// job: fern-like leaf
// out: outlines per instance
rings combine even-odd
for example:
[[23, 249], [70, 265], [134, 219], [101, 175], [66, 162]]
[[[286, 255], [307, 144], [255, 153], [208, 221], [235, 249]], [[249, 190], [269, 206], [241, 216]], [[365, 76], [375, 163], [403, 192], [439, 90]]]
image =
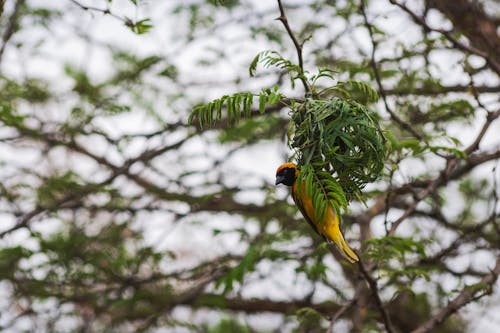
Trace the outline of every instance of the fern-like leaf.
[[279, 69], [285, 70], [287, 72], [292, 74], [292, 77], [296, 77], [303, 72], [300, 67], [289, 60], [281, 56], [278, 52], [274, 51], [263, 51], [256, 55], [252, 61], [249, 67], [249, 72], [250, 76], [254, 76], [256, 71], [257, 65], [260, 63], [265, 68], [275, 67]]
[[278, 92], [277, 85], [272, 89], [264, 89], [257, 95], [247, 92], [238, 93], [231, 95], [225, 95], [208, 103], [199, 105], [194, 108], [191, 113], [188, 120], [188, 124], [193, 124], [196, 119], [200, 128], [207, 126], [212, 126], [216, 123], [222, 121], [224, 109], [228, 125], [236, 124], [241, 118], [250, 118], [252, 114], [252, 109], [254, 98], [258, 98], [259, 104], [259, 111], [261, 114], [265, 112], [267, 106], [277, 104], [283, 99], [283, 95]]
[[316, 163], [316, 167], [311, 164], [302, 166], [300, 173], [299, 186], [305, 186], [306, 195], [312, 197], [314, 213], [318, 220], [323, 220], [329, 204], [331, 205], [339, 217], [341, 214], [341, 210], [347, 211], [347, 198], [342, 188], [335, 178], [330, 173], [325, 171]]
[[349, 92], [350, 97], [356, 101], [364, 105], [377, 102], [379, 99], [379, 94], [372, 86], [365, 82], [359, 81], [350, 80], [346, 82], [340, 82], [336, 85], [340, 87]]

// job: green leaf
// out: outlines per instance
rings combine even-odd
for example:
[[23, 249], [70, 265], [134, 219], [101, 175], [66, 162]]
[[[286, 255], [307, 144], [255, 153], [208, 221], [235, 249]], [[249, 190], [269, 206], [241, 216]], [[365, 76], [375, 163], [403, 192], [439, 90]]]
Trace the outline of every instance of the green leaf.
[[253, 59], [249, 67], [249, 74], [251, 77], [255, 76], [256, 69], [258, 62], [259, 64], [260, 56], [262, 54], [258, 53]]
[[[292, 120], [295, 126], [294, 136], [290, 146], [298, 151], [298, 164], [301, 169], [305, 166], [310, 165], [314, 168], [316, 177], [315, 184], [330, 182], [331, 189], [327, 189], [328, 184], [324, 183], [322, 189], [325, 200], [336, 203], [334, 207], [338, 211], [343, 208], [347, 207], [347, 202], [353, 198], [359, 198], [362, 189], [367, 183], [375, 181], [382, 172], [387, 154], [386, 139], [376, 120], [376, 115], [369, 112], [365, 106], [353, 101], [335, 97], [329, 100], [308, 99], [303, 103], [296, 106], [292, 112]], [[324, 211], [318, 207], [318, 213]]]
[[23, 126], [24, 121], [27, 117], [20, 115], [12, 108], [10, 104], [6, 103], [7, 102], [0, 101], [0, 122], [1, 122], [7, 126], [18, 127]]
[[416, 241], [411, 238], [406, 238], [395, 236], [387, 236], [380, 238], [374, 238], [367, 241], [369, 246], [368, 255], [375, 260], [387, 260], [393, 258], [403, 258], [407, 254], [414, 254], [425, 258], [425, 250], [424, 245], [421, 241]]
[[262, 93], [259, 96], [259, 111], [262, 115], [265, 111], [266, 101], [266, 95]]
[[261, 256], [261, 251], [262, 249], [257, 246], [259, 245], [250, 245], [246, 253], [239, 263], [234, 267], [225, 275], [219, 279], [216, 283], [217, 288], [223, 286], [223, 294], [233, 290], [235, 282], [242, 283], [246, 273], [253, 271], [257, 262], [258, 262]]
[[323, 328], [321, 324], [323, 319], [323, 315], [322, 315], [314, 309], [309, 307], [304, 307], [297, 310], [295, 314], [299, 323], [301, 331], [308, 332], [317, 332], [323, 330]]
[[350, 98], [361, 104], [365, 105], [377, 102], [379, 98], [378, 92], [372, 87], [368, 83], [360, 81], [350, 80], [346, 82], [340, 82], [334, 87], [330, 88], [329, 92], [335, 92], [333, 91], [342, 92], [346, 98]]
[[274, 67], [286, 71], [292, 77], [292, 81], [302, 76], [302, 71], [300, 67], [289, 60], [281, 56], [278, 52], [274, 51], [263, 51], [256, 55], [252, 61], [249, 67], [249, 73], [251, 77], [255, 75], [257, 64], [261, 63], [265, 69], [266, 68]]
[[[254, 96], [251, 92], [243, 92], [230, 95], [225, 95], [208, 103], [195, 106], [190, 114], [188, 118], [188, 124], [192, 124], [196, 118], [197, 119], [200, 127], [212, 125], [222, 119], [222, 109], [225, 108], [228, 126], [229, 125], [237, 124], [241, 118], [250, 118], [252, 115], [252, 108]], [[259, 112], [264, 114], [266, 106], [278, 103], [283, 97], [277, 90], [277, 86], [274, 90], [266, 89], [262, 90], [259, 96]], [[214, 117], [214, 112], [217, 115]]]
[[125, 22], [125, 25], [129, 27], [134, 33], [139, 34], [144, 34], [148, 32], [153, 26], [151, 22], [151, 19], [147, 18], [140, 20], [135, 22], [128, 18], [127, 18]]

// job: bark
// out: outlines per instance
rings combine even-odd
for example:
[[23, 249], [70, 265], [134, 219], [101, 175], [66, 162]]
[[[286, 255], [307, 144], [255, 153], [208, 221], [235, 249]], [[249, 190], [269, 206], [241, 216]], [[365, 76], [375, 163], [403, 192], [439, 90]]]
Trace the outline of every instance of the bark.
[[493, 18], [486, 14], [483, 7], [478, 1], [464, 0], [457, 0], [453, 1], [445, 0], [429, 0], [428, 4], [430, 8], [435, 8], [445, 15], [453, 24], [455, 30], [460, 33], [464, 34], [469, 40], [472, 46], [488, 53], [495, 62], [500, 63], [500, 37], [497, 32], [498, 23]]

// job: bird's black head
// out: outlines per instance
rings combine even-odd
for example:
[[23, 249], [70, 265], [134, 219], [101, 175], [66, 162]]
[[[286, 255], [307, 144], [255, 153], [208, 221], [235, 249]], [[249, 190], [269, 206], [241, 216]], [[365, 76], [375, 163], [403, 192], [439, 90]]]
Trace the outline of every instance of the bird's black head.
[[275, 184], [277, 185], [281, 183], [288, 186], [292, 186], [294, 183], [297, 176], [298, 172], [296, 165], [292, 163], [285, 163], [278, 168], [276, 174], [276, 180]]

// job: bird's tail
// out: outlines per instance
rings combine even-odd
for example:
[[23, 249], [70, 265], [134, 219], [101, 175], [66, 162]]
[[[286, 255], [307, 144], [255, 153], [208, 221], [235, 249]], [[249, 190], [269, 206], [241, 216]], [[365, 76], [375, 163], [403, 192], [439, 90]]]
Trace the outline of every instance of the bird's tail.
[[353, 263], [359, 261], [359, 259], [355, 252], [351, 249], [344, 239], [342, 234], [339, 229], [339, 231], [336, 236], [332, 240], [341, 254], [350, 262]]

